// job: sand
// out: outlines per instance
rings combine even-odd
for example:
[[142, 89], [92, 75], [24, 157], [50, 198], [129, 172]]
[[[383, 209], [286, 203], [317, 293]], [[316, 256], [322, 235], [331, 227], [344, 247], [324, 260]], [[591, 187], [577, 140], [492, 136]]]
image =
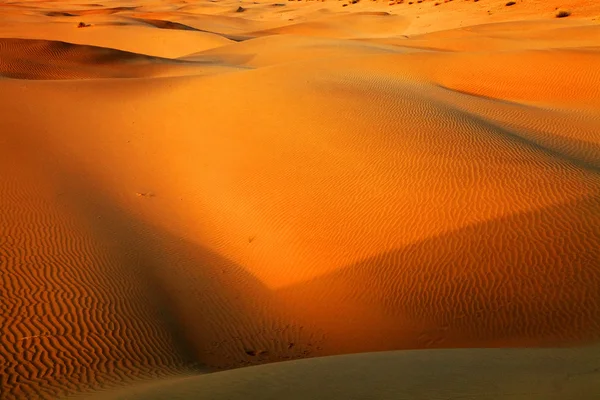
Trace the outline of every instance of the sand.
[[345, 400], [376, 399], [389, 400], [436, 399], [516, 400], [594, 400], [600, 391], [600, 363], [598, 347], [581, 349], [543, 350], [522, 349], [416, 350], [394, 351], [314, 358], [309, 360], [297, 360], [250, 367], [203, 375], [180, 377], [141, 383], [124, 389], [72, 397], [75, 399], [86, 398], [97, 400], [209, 399], [286, 399], [299, 400], [321, 398]]
[[[600, 23], [600, 3], [593, 1], [519, 1], [510, 7], [497, 0], [434, 2], [328, 1], [147, 1], [101, 0], [96, 3], [60, 0], [0, 3], [0, 399], [55, 398], [131, 385], [153, 385], [165, 391], [184, 378], [182, 390], [215, 390], [210, 399], [252, 392], [259, 398], [278, 398], [278, 387], [302, 374], [320, 388], [319, 368], [333, 369], [332, 389], [347, 399], [357, 375], [367, 376], [364, 391], [395, 379], [385, 371], [392, 364], [405, 381], [431, 379], [409, 366], [418, 361], [435, 371], [448, 395], [496, 398], [513, 393], [491, 383], [531, 358], [521, 373], [535, 380], [519, 387], [520, 393], [537, 390], [535, 374], [559, 378], [585, 371], [595, 350], [579, 348], [600, 341]], [[562, 399], [600, 393], [591, 376], [570, 382]], [[473, 376], [469, 389], [453, 387], [443, 365], [457, 362], [463, 376]], [[429, 383], [406, 392], [413, 398], [434, 398]], [[252, 391], [255, 379], [273, 379], [275, 392]], [[538, 399], [561, 395], [557, 385], [542, 387]], [[478, 378], [481, 356], [496, 365]], [[556, 18], [557, 8], [571, 10], [569, 18]], [[377, 351], [391, 352], [342, 357], [336, 355]], [[548, 348], [530, 354], [521, 347]]]

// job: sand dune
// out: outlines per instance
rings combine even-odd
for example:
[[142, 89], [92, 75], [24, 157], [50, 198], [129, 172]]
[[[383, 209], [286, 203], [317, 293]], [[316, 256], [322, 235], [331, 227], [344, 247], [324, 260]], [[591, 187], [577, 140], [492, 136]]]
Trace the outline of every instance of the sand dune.
[[[158, 0], [143, 2], [109, 1], [92, 4], [63, 0], [0, 3], [0, 307], [0, 399], [61, 398], [80, 393], [113, 396], [112, 389], [140, 381], [115, 398], [175, 398], [188, 395], [227, 399], [251, 393], [258, 398], [314, 398], [316, 386], [324, 397], [377, 394], [378, 398], [423, 397], [582, 399], [600, 396], [595, 380], [596, 348], [579, 348], [600, 341], [600, 29], [600, 6], [591, 1], [530, 1], [509, 6], [502, 1], [417, 3], [319, 1], [259, 2]], [[537, 350], [405, 350], [476, 347], [545, 347]], [[557, 6], [571, 10], [570, 18], [555, 18]], [[300, 386], [296, 393], [281, 392], [288, 381]], [[324, 358], [318, 357], [372, 351], [391, 352]], [[404, 382], [420, 382], [402, 393]]]
[[107, 391], [91, 398], [106, 400], [111, 399], [131, 400], [136, 399], [244, 399], [250, 396], [254, 399], [308, 399], [312, 398], [355, 399], [373, 398], [382, 399], [450, 399], [457, 398], [511, 400], [589, 399], [596, 399], [600, 386], [599, 358], [597, 348], [572, 350], [517, 350], [513, 349], [475, 350], [430, 350], [372, 353], [318, 358], [252, 367], [198, 376], [174, 378], [140, 384], [118, 391]]
[[[14, 39], [0, 39], [0, 51], [2, 55], [0, 62], [0, 76], [17, 79], [88, 79], [111, 78], [136, 78], [154, 76], [172, 76], [180, 73], [199, 75], [208, 67], [199, 63], [186, 63], [185, 61], [154, 57], [101, 47], [78, 45], [62, 42], [42, 40]], [[221, 66], [217, 66], [222, 73]]]

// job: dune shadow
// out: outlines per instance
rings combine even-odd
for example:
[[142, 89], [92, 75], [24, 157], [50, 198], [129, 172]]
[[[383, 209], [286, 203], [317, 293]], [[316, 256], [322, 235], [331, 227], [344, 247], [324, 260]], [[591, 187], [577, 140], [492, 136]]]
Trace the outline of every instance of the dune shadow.
[[[48, 253], [49, 262], [40, 265], [27, 261], [34, 268], [53, 271], [60, 278], [47, 287], [43, 280], [31, 280], [29, 289], [36, 293], [39, 304], [31, 304], [26, 307], [44, 307], [47, 290], [67, 293], [46, 315], [42, 332], [60, 332], [61, 340], [50, 339], [28, 345], [43, 357], [42, 362], [28, 352], [11, 352], [11, 361], [3, 370], [3, 390], [10, 394], [29, 393], [66, 393], [94, 388], [111, 388], [134, 380], [150, 378], [188, 371], [207, 371], [264, 362], [269, 355], [247, 353], [260, 352], [265, 337], [286, 329], [283, 319], [277, 317], [277, 308], [260, 319], [264, 304], [275, 304], [268, 290], [240, 266], [208, 249], [145, 223], [119, 207], [73, 165], [54, 161], [49, 171], [62, 193], [55, 206], [74, 216], [83, 228], [86, 237], [57, 242], [51, 240], [39, 251]], [[44, 170], [48, 159], [43, 156], [28, 160]], [[10, 303], [19, 293], [4, 292], [2, 297]], [[8, 263], [17, 269], [23, 260], [16, 258]], [[25, 134], [19, 141], [25, 147], [30, 141]], [[81, 249], [87, 244], [93, 245], [94, 250]], [[47, 151], [46, 156], [58, 156], [52, 151]], [[87, 377], [83, 380], [79, 371], [85, 371]], [[84, 280], [75, 282], [73, 276]]]
[[174, 59], [153, 56], [121, 50], [96, 46], [75, 44], [61, 41], [30, 39], [10, 39], [0, 39], [0, 55], [5, 62], [0, 65], [0, 76], [16, 79], [83, 79], [106, 78], [136, 78], [151, 75], [160, 68], [176, 67], [215, 66], [220, 66], [212, 60], [196, 60]]
[[167, 397], [190, 399], [209, 393], [212, 400], [248, 399], [251, 387], [262, 388], [253, 392], [251, 398], [256, 400], [279, 399], [304, 400], [318, 398], [343, 400], [384, 399], [493, 399], [498, 400], [521, 399], [568, 399], [595, 400], [600, 389], [599, 346], [573, 349], [463, 349], [383, 352], [333, 356], [246, 368], [206, 375], [180, 377], [127, 388], [93, 397], [98, 400], [121, 399], [161, 399]]
[[[491, 109], [496, 109], [500, 106], [505, 106], [511, 113], [520, 113], [524, 120], [525, 116], [541, 118], [545, 117], [547, 121], [552, 121], [551, 118], [557, 118], [554, 113], [536, 115], [532, 112], [544, 113], [549, 111], [537, 107], [516, 102], [467, 92], [447, 87], [436, 83], [434, 86], [443, 90], [444, 95], [458, 96], [451, 100], [430, 99], [432, 102], [436, 102], [457, 112], [500, 135], [522, 146], [544, 154], [552, 158], [564, 161], [578, 168], [594, 173], [600, 173], [600, 145], [597, 143], [564, 135], [555, 135], [538, 128], [532, 128], [518, 124], [512, 125], [508, 124], [504, 121], [497, 120], [495, 116], [480, 110], [474, 111], [463, 105], [468, 101], [480, 101], [479, 107]], [[563, 123], [563, 121], [556, 119], [555, 121]]]
[[136, 10], [138, 7], [136, 6], [126, 7], [105, 7], [101, 5], [94, 4], [84, 5], [87, 7], [104, 7], [102, 8], [86, 9], [82, 10], [66, 11], [50, 11], [43, 14], [50, 17], [73, 17], [77, 16], [100, 15], [108, 15], [123, 12]]
[[[533, 211], [520, 213], [477, 224], [369, 258], [306, 282], [279, 289], [279, 297], [295, 310], [308, 309], [304, 318], [315, 312], [342, 332], [333, 340], [343, 341], [344, 333], [363, 329], [361, 341], [340, 346], [338, 351], [355, 352], [409, 348], [526, 346], [553, 346], [600, 340], [600, 203], [600, 194]], [[368, 342], [379, 327], [364, 328], [359, 317], [342, 305], [351, 301], [388, 316], [390, 323], [383, 342]], [[315, 305], [307, 309], [307, 298]]]
[[195, 28], [187, 25], [176, 22], [166, 20], [146, 19], [135, 19], [138, 21], [151, 25], [160, 29], [180, 30], [191, 31], [202, 31]]
[[254, 36], [244, 35], [239, 35], [220, 33], [202, 29], [196, 28], [192, 26], [176, 22], [165, 20], [152, 19], [144, 18], [131, 18], [131, 20], [138, 21], [155, 27], [159, 29], [178, 30], [191, 31], [207, 33], [222, 37], [229, 40], [236, 42], [240, 42], [254, 38]]
[[[94, 187], [67, 170], [62, 171], [65, 193], [73, 193], [68, 203], [82, 215], [94, 216], [88, 225], [96, 237], [113, 244], [112, 250], [122, 261], [123, 276], [130, 276], [143, 292], [149, 309], [159, 318], [158, 325], [174, 345], [182, 362], [182, 366], [174, 365], [164, 367], [182, 367], [205, 371], [218, 367], [250, 365], [255, 362], [248, 354], [252, 349], [242, 344], [252, 342], [244, 339], [244, 335], [259, 335], [263, 329], [256, 321], [257, 314], [263, 311], [260, 307], [266, 304], [274, 304], [270, 291], [241, 266], [209, 249], [146, 223], [118, 207]], [[275, 325], [283, 323], [274, 317], [271, 323]], [[226, 332], [233, 327], [239, 327], [239, 332]], [[139, 201], [153, 201], [143, 198]]]
[[76, 13], [72, 13], [64, 11], [53, 11], [45, 13], [46, 16], [53, 17], [72, 17], [80, 15]]

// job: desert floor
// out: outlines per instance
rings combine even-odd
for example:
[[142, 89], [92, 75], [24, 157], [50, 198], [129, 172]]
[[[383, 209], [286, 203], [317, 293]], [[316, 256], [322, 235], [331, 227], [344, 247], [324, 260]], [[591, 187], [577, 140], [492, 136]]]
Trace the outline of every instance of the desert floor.
[[[368, 398], [447, 399], [597, 399], [600, 391], [600, 305], [600, 1], [517, 0], [511, 7], [504, 1], [347, 1], [117, 0], [0, 2], [0, 399], [59, 398], [85, 393], [83, 398], [133, 384], [114, 398], [226, 398]], [[276, 392], [291, 385], [302, 387], [295, 394]], [[556, 18], [561, 9], [572, 13], [567, 18]]]

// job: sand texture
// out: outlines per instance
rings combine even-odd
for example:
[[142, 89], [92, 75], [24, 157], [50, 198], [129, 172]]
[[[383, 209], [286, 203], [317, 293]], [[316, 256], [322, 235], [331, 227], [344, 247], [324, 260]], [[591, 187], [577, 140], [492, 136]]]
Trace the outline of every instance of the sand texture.
[[[508, 7], [505, 1], [310, 1], [155, 0], [41, 1], [0, 2], [0, 399], [54, 399], [84, 393], [110, 396], [114, 388], [143, 381], [118, 398], [136, 399], [150, 386], [149, 398], [224, 398], [350, 398], [359, 375], [379, 398], [400, 398], [380, 388], [420, 381], [405, 392], [408, 399], [600, 399], [597, 348], [579, 349], [600, 341], [600, 1], [520, 0]], [[306, 387], [293, 396], [280, 391], [286, 384], [306, 380]], [[439, 392], [435, 392], [424, 367], [439, 375]], [[457, 373], [474, 378], [459, 387], [451, 383]], [[555, 17], [561, 8], [572, 13], [566, 18]], [[322, 377], [325, 369], [332, 374], [325, 388]]]

